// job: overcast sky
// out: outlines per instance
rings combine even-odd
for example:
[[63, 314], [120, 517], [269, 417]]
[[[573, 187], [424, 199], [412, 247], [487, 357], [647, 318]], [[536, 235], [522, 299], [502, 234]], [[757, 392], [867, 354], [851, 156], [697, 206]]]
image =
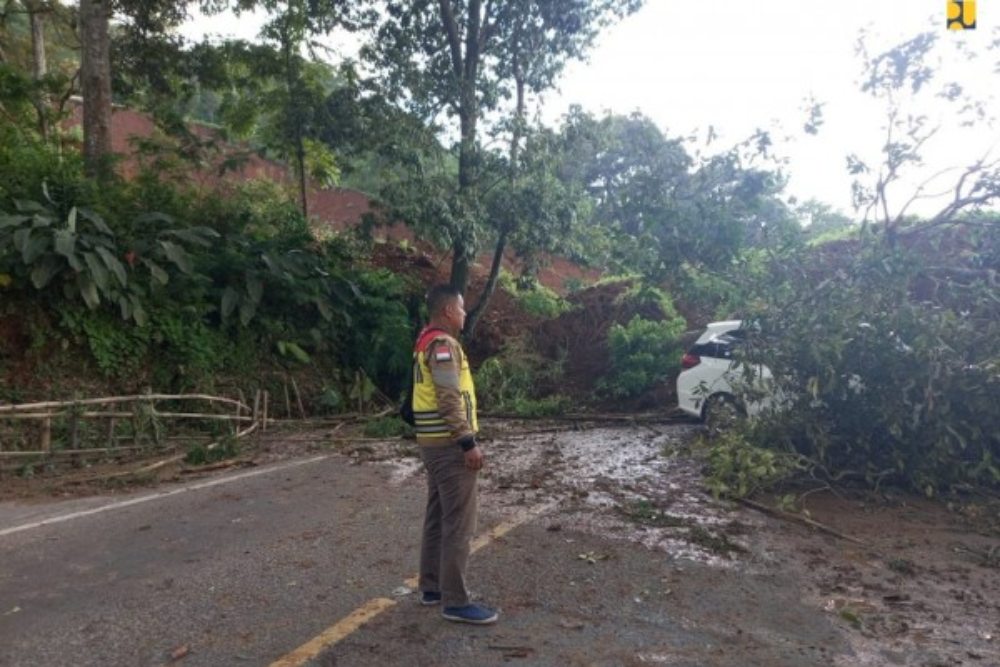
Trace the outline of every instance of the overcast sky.
[[[757, 127], [772, 131], [778, 153], [788, 156], [789, 194], [801, 200], [815, 197], [851, 214], [850, 180], [845, 169], [845, 155], [854, 152], [874, 162], [883, 139], [884, 107], [859, 91], [861, 61], [854, 52], [861, 29], [867, 28], [869, 49], [876, 52], [927, 29], [940, 30], [942, 44], [961, 41], [983, 57], [972, 60], [946, 48], [942, 73], [995, 104], [993, 89], [1000, 90], [1000, 74], [992, 71], [1000, 56], [1000, 49], [987, 51], [988, 44], [1000, 36], [998, 10], [989, 3], [978, 3], [978, 27], [971, 31], [949, 32], [944, 27], [945, 0], [802, 0], [786, 2], [648, 0], [642, 10], [601, 35], [587, 62], [570, 64], [556, 90], [543, 99], [542, 119], [555, 123], [573, 102], [595, 112], [643, 112], [670, 135], [688, 135], [711, 125], [720, 137], [714, 145], [720, 149], [750, 135]], [[968, 165], [1000, 139], [999, 128], [982, 123], [970, 130], [945, 128], [927, 145], [925, 176], [947, 167]], [[260, 25], [259, 17], [195, 17], [183, 32], [192, 39], [208, 34], [253, 37]], [[804, 134], [805, 100], [810, 96], [824, 104], [824, 124], [817, 136]], [[954, 106], [924, 102], [912, 111], [928, 115], [934, 123], [945, 124]], [[915, 187], [919, 174], [898, 187], [894, 200], [901, 201]], [[930, 202], [917, 212], [932, 213], [937, 204]], [[943, 191], [950, 184], [947, 175], [938, 184]]]

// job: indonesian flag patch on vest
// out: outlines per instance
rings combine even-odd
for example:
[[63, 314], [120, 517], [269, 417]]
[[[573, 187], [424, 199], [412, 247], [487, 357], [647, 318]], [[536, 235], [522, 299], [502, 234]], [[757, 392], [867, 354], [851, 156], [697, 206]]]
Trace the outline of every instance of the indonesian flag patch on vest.
[[452, 360], [452, 355], [450, 349], [445, 348], [435, 352], [435, 360], [439, 362]]

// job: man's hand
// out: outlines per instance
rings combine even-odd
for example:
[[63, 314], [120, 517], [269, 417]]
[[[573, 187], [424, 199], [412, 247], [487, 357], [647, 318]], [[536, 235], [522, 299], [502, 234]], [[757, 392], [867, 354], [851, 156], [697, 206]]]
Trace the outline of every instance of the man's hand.
[[476, 471], [480, 470], [483, 466], [484, 460], [484, 455], [481, 449], [477, 445], [464, 452], [465, 465], [471, 470]]

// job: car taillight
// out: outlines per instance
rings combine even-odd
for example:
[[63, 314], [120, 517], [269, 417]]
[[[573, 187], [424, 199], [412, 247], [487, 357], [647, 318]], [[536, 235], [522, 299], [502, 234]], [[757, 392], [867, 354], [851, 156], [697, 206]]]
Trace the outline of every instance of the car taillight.
[[690, 369], [698, 365], [701, 361], [699, 356], [691, 353], [687, 353], [683, 355], [681, 361], [681, 365], [683, 369]]

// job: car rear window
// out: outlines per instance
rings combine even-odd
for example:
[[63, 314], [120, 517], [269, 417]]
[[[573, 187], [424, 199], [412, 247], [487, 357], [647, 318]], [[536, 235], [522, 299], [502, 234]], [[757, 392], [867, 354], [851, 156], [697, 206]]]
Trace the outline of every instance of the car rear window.
[[733, 349], [741, 344], [745, 341], [746, 332], [743, 330], [734, 330], [719, 335], [705, 343], [694, 345], [688, 353], [703, 357], [724, 359], [728, 359], [732, 357]]

